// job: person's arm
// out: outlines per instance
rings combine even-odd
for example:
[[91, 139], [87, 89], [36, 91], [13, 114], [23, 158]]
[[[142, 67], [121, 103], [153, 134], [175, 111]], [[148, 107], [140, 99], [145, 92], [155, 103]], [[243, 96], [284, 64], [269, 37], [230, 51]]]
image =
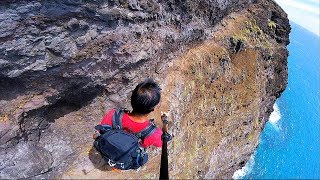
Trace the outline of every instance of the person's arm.
[[146, 148], [147, 147], [151, 146], [152, 145], [156, 147], [162, 147], [162, 139], [161, 137], [163, 133], [161, 129], [159, 128], [157, 128], [155, 132], [151, 135], [149, 137], [145, 138], [144, 143], [141, 145]]
[[[112, 117], [115, 111], [115, 109], [111, 109], [111, 111], [110, 109], [106, 115], [105, 115], [100, 123], [101, 125], [105, 124], [110, 125], [112, 124]], [[93, 135], [93, 139], [96, 139], [99, 135], [99, 131], [95, 132]]]
[[105, 115], [100, 123], [102, 126], [104, 124], [108, 125], [112, 125], [112, 120], [113, 114], [114, 114], [116, 110], [115, 109], [111, 109], [111, 111], [110, 109], [106, 115]]

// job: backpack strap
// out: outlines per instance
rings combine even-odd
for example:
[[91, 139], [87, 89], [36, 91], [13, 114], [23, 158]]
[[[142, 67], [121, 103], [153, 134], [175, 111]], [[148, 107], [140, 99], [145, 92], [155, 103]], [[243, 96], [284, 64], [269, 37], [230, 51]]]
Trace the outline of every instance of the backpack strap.
[[112, 128], [115, 129], [123, 129], [122, 123], [122, 119], [124, 112], [125, 111], [121, 108], [119, 109], [117, 109], [114, 114], [112, 118]]
[[154, 122], [154, 119], [150, 119], [149, 122], [150, 120], [150, 125], [146, 127], [146, 128], [136, 134], [137, 137], [142, 140], [143, 143], [144, 139], [153, 134], [156, 130], [156, 126]]
[[95, 130], [102, 131], [106, 131], [112, 128], [110, 125], [102, 124], [98, 124], [100, 125], [96, 125], [94, 128]]

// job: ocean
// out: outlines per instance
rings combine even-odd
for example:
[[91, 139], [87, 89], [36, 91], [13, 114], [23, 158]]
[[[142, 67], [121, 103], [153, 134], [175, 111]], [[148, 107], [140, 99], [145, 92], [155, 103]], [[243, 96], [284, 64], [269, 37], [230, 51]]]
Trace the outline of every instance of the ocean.
[[290, 38], [288, 63], [289, 75], [287, 88], [276, 102], [272, 113], [260, 137], [260, 144], [255, 152], [247, 163], [244, 168], [235, 172], [233, 179], [281, 179], [285, 178], [296, 179], [320, 179], [320, 38], [297, 24], [290, 22], [292, 28]]

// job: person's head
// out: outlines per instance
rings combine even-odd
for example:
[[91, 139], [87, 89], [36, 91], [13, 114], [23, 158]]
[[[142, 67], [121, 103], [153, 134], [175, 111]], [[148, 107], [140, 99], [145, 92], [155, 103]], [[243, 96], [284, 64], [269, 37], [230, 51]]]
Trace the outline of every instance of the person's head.
[[147, 114], [153, 111], [156, 105], [160, 102], [161, 94], [161, 90], [157, 83], [153, 81], [154, 80], [148, 78], [136, 86], [132, 93], [131, 100], [131, 104], [133, 109], [133, 113], [143, 115]]

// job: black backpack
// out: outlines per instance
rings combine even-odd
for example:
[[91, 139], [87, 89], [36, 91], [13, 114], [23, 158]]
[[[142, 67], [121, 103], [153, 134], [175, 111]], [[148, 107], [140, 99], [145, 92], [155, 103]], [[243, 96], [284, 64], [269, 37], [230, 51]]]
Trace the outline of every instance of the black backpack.
[[94, 144], [95, 149], [100, 152], [103, 158], [110, 166], [123, 170], [136, 169], [145, 164], [148, 160], [148, 155], [145, 149], [141, 146], [140, 141], [143, 143], [144, 139], [156, 131], [156, 127], [153, 121], [154, 120], [150, 120], [150, 125], [141, 131], [137, 133], [129, 132], [125, 131], [122, 126], [122, 120], [124, 109], [117, 109], [112, 118], [112, 126], [106, 125], [98, 125], [94, 128], [100, 131], [99, 133], [100, 135], [95, 139]]

